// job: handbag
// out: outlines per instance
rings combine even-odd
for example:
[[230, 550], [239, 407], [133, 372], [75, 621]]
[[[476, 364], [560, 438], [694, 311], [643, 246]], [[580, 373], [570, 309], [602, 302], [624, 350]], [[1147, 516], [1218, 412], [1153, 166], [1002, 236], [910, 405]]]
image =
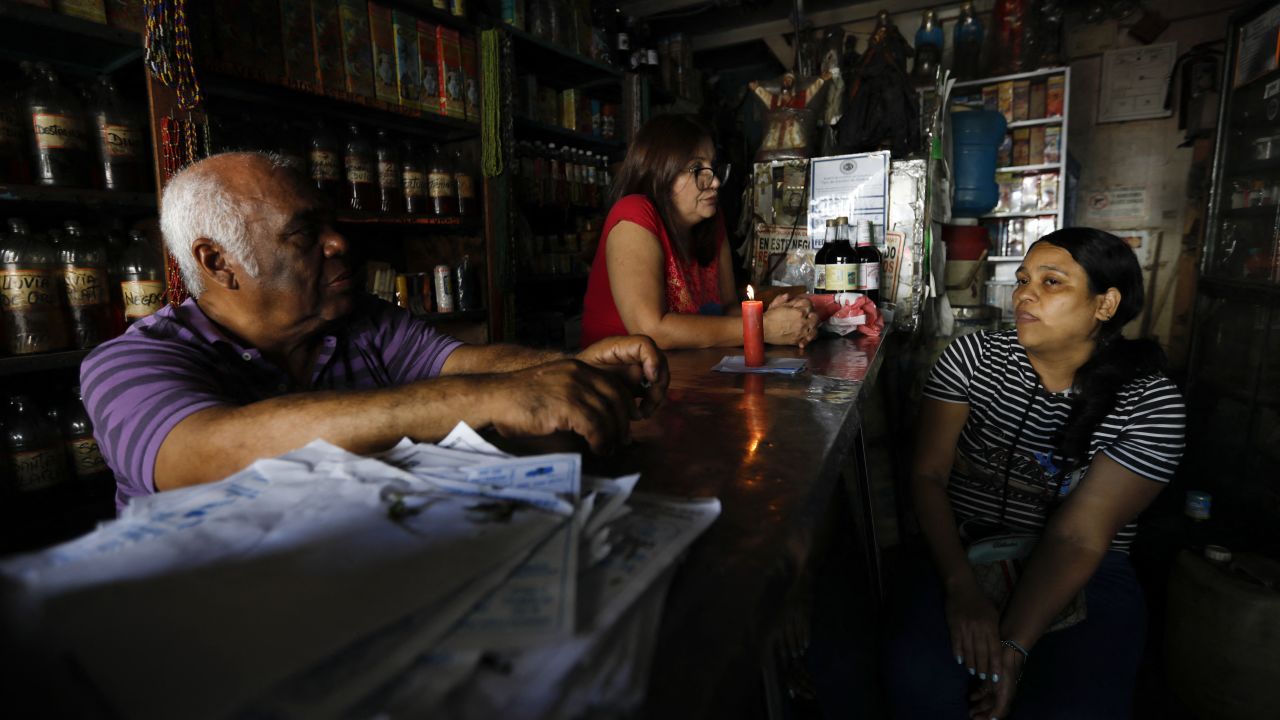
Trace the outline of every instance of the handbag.
[[[974, 542], [968, 547], [967, 556], [982, 591], [995, 605], [1000, 613], [1004, 612], [1026, 561], [1039, 539], [1037, 535], [1025, 533], [1006, 533], [985, 538]], [[1084, 620], [1087, 615], [1087, 604], [1083, 588], [1071, 600], [1057, 615], [1045, 632], [1052, 632], [1070, 627]]]

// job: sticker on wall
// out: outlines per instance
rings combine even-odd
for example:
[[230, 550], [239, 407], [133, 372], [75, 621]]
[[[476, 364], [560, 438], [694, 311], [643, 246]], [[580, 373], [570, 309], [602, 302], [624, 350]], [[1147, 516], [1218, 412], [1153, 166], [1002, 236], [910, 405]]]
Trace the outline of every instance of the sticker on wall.
[[1148, 225], [1148, 211], [1147, 192], [1145, 188], [1136, 186], [1087, 191], [1082, 196], [1083, 225], [1090, 226], [1111, 227], [1126, 226], [1131, 227]]

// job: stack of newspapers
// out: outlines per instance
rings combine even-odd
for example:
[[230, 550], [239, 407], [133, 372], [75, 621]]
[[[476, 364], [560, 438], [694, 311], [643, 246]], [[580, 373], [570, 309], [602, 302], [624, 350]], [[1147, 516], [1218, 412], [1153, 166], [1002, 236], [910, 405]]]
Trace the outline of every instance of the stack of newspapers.
[[78, 540], [0, 564], [7, 626], [29, 646], [32, 661], [76, 669], [68, 683], [81, 685], [103, 715], [136, 718], [216, 718], [576, 717], [589, 712], [629, 712], [641, 701], [666, 588], [679, 556], [721, 512], [717, 499], [680, 499], [632, 494], [639, 477], [584, 477], [576, 453], [515, 457], [503, 453], [463, 424], [438, 444], [402, 443], [375, 457], [358, 456], [321, 441], [274, 459], [262, 460], [223, 481], [135, 499], [119, 517]]

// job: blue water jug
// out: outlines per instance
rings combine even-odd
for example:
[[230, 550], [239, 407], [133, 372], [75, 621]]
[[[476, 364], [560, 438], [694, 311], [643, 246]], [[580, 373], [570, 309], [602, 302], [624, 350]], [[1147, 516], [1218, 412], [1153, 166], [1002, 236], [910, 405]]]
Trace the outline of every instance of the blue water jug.
[[1006, 122], [1002, 113], [986, 110], [952, 112], [953, 149], [955, 180], [952, 214], [958, 217], [976, 217], [988, 212], [995, 207], [999, 199], [999, 189], [995, 179], [995, 173], [998, 151], [1006, 132]]

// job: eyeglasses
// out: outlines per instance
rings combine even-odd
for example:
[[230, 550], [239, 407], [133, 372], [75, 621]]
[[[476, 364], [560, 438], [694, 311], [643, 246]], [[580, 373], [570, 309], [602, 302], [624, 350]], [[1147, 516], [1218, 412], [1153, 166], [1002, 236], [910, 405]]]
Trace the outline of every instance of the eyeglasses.
[[687, 171], [694, 175], [696, 187], [702, 192], [711, 188], [715, 180], [718, 180], [721, 185], [725, 184], [730, 175], [731, 165], [727, 163], [720, 166], [695, 166]]

